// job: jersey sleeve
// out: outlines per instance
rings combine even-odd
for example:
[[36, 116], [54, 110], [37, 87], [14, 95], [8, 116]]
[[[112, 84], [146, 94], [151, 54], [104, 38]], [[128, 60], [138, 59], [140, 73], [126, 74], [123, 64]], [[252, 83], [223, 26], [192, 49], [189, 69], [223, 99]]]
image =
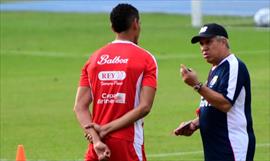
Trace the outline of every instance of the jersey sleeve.
[[[239, 65], [238, 73], [237, 76], [237, 80], [235, 88], [234, 97], [233, 95], [232, 103], [234, 104], [240, 94], [240, 93], [242, 89], [247, 87], [247, 83], [248, 84], [249, 84], [248, 86], [250, 86], [250, 79], [249, 73], [247, 68], [246, 68], [245, 64], [244, 64], [240, 62]], [[246, 88], [245, 90], [247, 90]]]
[[83, 86], [90, 87], [88, 75], [87, 69], [90, 63], [90, 61], [88, 60], [82, 69], [81, 72], [79, 84], [79, 86]]
[[150, 55], [147, 60], [146, 63], [146, 69], [144, 70], [144, 74], [142, 82], [142, 86], [149, 86], [155, 88], [157, 88], [157, 82], [158, 72], [158, 68], [157, 63], [154, 57], [155, 56]]
[[[232, 91], [234, 87], [235, 86], [229, 83], [231, 78], [232, 81], [232, 75], [230, 79], [230, 76], [229, 71], [226, 71], [223, 76], [221, 80], [220, 86], [217, 92], [221, 93], [233, 106], [234, 101], [233, 103], [233, 99], [234, 91]], [[229, 92], [230, 90], [230, 94]]]
[[233, 106], [235, 102], [240, 93], [241, 90], [244, 85], [245, 79], [249, 79], [244, 75], [243, 74], [243, 70], [239, 68], [239, 65], [237, 61], [236, 63], [232, 64], [230, 64], [230, 68], [227, 69], [230, 69], [226, 71], [221, 82], [220, 89], [218, 92], [220, 92]]

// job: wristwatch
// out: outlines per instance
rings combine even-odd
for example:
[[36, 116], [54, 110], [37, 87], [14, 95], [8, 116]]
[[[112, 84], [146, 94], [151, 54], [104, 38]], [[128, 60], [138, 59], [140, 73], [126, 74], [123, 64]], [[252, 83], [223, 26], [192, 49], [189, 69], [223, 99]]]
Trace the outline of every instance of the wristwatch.
[[203, 85], [203, 84], [204, 83], [200, 82], [194, 86], [193, 87], [194, 90], [198, 92], [199, 92]]

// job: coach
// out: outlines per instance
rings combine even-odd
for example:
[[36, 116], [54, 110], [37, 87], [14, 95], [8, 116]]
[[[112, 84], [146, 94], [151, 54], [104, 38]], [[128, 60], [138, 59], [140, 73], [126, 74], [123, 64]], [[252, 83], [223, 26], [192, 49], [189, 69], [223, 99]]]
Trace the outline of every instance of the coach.
[[200, 107], [197, 111], [198, 117], [186, 124], [188, 122], [182, 122], [179, 127], [174, 130], [175, 134], [178, 135], [191, 136], [199, 127], [203, 144], [205, 161], [253, 161], [255, 150], [255, 136], [253, 131], [251, 111], [251, 101], [250, 80], [249, 73], [245, 64], [234, 55], [230, 51], [227, 32], [223, 26], [213, 23], [204, 25], [200, 30], [199, 34], [191, 39], [192, 44], [199, 42], [202, 55], [205, 60], [212, 65], [206, 83], [204, 84], [198, 80], [196, 72], [188, 68], [182, 64], [180, 69], [183, 81], [201, 95]]

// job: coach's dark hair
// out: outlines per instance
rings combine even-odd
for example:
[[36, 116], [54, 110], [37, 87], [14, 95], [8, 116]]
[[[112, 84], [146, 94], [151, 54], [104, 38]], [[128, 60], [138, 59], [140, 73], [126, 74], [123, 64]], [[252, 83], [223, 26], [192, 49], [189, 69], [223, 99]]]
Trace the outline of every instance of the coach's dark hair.
[[110, 19], [112, 26], [113, 30], [118, 33], [120, 33], [129, 29], [131, 25], [135, 18], [138, 20], [139, 20], [139, 13], [137, 9], [131, 5], [129, 4], [125, 4], [121, 3], [123, 4], [119, 4], [115, 7], [113, 9], [110, 14]]

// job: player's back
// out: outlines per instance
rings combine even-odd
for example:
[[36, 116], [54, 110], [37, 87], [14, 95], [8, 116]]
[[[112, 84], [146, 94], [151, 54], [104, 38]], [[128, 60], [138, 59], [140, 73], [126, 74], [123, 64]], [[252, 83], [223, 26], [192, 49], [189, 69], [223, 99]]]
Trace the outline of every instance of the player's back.
[[[93, 122], [103, 125], [122, 116], [137, 106], [139, 102], [139, 95], [142, 85], [148, 85], [156, 87], [156, 76], [157, 68], [155, 60], [150, 53], [130, 42], [126, 41], [121, 41], [117, 40], [109, 44], [97, 51], [90, 57], [89, 64], [87, 71], [88, 74], [93, 96]], [[135, 124], [128, 127], [112, 133], [109, 135], [119, 138], [123, 138], [129, 140], [133, 140], [136, 132]], [[137, 130], [142, 131], [142, 125], [139, 125]], [[142, 124], [141, 120], [137, 121]]]

